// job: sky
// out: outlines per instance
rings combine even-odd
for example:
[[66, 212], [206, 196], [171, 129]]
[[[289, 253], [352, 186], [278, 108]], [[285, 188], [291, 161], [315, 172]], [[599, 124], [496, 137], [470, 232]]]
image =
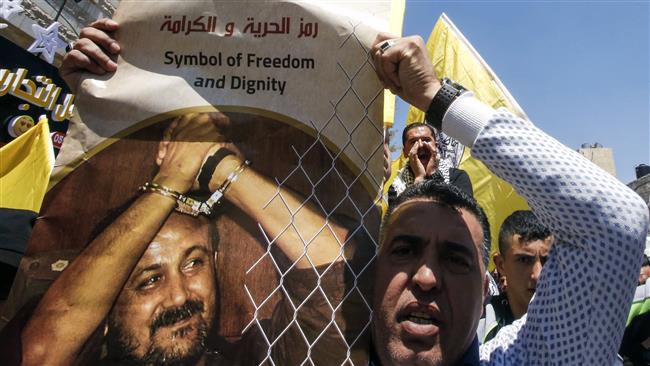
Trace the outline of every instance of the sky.
[[[403, 35], [419, 34], [427, 40], [440, 14], [445, 12], [490, 66], [530, 118], [536, 125], [572, 149], [578, 149], [582, 143], [598, 143], [613, 149], [618, 179], [627, 184], [635, 179], [634, 167], [639, 164], [650, 164], [650, 1], [413, 1], [407, 0]], [[394, 126], [399, 136], [407, 115], [408, 104], [398, 99]]]

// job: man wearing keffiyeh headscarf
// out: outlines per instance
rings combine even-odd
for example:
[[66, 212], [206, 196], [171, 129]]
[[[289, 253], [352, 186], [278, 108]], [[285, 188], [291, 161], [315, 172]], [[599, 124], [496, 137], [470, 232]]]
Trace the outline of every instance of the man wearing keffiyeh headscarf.
[[424, 123], [413, 123], [406, 126], [402, 134], [402, 142], [403, 146], [402, 153], [404, 157], [408, 159], [408, 163], [398, 172], [393, 182], [389, 191], [389, 198], [394, 197], [400, 194], [409, 186], [415, 183], [419, 183], [430, 179], [442, 183], [451, 184], [456, 186], [472, 197], [472, 186], [469, 177], [465, 171], [454, 168], [448, 160], [440, 159], [436, 142], [436, 130], [431, 126]]

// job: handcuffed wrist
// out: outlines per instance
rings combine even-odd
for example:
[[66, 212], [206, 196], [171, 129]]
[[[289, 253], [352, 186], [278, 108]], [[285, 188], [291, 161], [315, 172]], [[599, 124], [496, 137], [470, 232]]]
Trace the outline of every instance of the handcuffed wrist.
[[[148, 182], [138, 188], [141, 192], [157, 194], [175, 200], [176, 204], [174, 209], [178, 212], [194, 216], [203, 215], [210, 216], [214, 211], [215, 205], [219, 203], [228, 189], [235, 183], [250, 164], [248, 160], [242, 161], [235, 157], [234, 153], [230, 151], [228, 153], [214, 154], [206, 160], [197, 179], [202, 180], [201, 176], [210, 172], [210, 183], [214, 182], [215, 170], [220, 168], [221, 161], [232, 155], [232, 162], [238, 162], [235, 168], [230, 170], [222, 181], [218, 185], [214, 191], [210, 190], [211, 194], [209, 198], [205, 201], [198, 200], [183, 194], [176, 190], [158, 182]], [[233, 164], [225, 164], [229, 167]], [[224, 169], [224, 166], [219, 169]]]
[[225, 179], [211, 195], [205, 203], [212, 209], [214, 205], [220, 203], [223, 197], [226, 192], [234, 182], [238, 180], [240, 176], [246, 169], [250, 164], [249, 160], [244, 160], [237, 168], [230, 172], [228, 176]]
[[170, 188], [161, 184], [146, 182], [143, 186], [139, 187], [139, 191], [146, 193], [152, 193], [167, 197], [175, 201], [176, 205], [174, 209], [178, 212], [194, 216], [198, 216], [200, 214], [210, 215], [211, 210], [207, 208], [203, 202], [194, 199]]
[[223, 183], [227, 179], [228, 175], [238, 168], [244, 162], [241, 158], [234, 154], [224, 157], [214, 168], [211, 175], [208, 187], [209, 188], [209, 192], [213, 192], [219, 188]]
[[192, 183], [188, 181], [184, 182], [178, 179], [178, 177], [172, 177], [168, 175], [163, 175], [157, 174], [150, 183], [156, 185], [163, 186], [172, 191], [179, 192], [177, 193], [181, 194], [185, 193], [191, 189]]
[[179, 192], [174, 190], [173, 189], [163, 185], [151, 182], [146, 182], [144, 185], [139, 187], [140, 192], [148, 192], [155, 193], [162, 196], [170, 198], [174, 200], [178, 200], [183, 195]]
[[201, 167], [200, 172], [197, 178], [198, 183], [200, 191], [204, 193], [212, 192], [210, 190], [209, 184], [215, 171], [217, 167], [222, 161], [225, 157], [236, 154], [234, 152], [226, 148], [219, 148], [215, 153], [208, 157]]

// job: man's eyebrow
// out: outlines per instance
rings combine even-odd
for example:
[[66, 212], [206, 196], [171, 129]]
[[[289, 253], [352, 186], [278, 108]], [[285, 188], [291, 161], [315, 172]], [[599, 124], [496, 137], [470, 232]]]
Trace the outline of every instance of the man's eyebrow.
[[210, 251], [206, 247], [202, 245], [196, 244], [185, 250], [183, 257], [186, 258], [195, 251], [200, 251], [204, 254], [209, 255]]
[[514, 253], [514, 256], [519, 257], [536, 257], [536, 255], [535, 254], [525, 253]]
[[[184, 258], [188, 257], [190, 255], [195, 251], [200, 251], [204, 254], [209, 255], [209, 250], [203, 246], [197, 244], [185, 250], [183, 254]], [[162, 266], [159, 262], [154, 264], [150, 265], [139, 270], [137, 272], [133, 278], [136, 278], [146, 273], [158, 270], [162, 268]]]
[[147, 272], [150, 272], [158, 270], [163, 267], [162, 266], [160, 263], [156, 263], [151, 265], [150, 265], [140, 270], [138, 270], [137, 275], [133, 277], [135, 278]]
[[443, 243], [445, 244], [445, 250], [455, 252], [460, 252], [463, 254], [470, 256], [474, 256], [475, 254], [474, 250], [473, 249], [473, 244], [471, 249], [466, 245], [451, 241], [447, 241]]
[[406, 234], [402, 234], [396, 236], [392, 238], [391, 243], [399, 241], [400, 242], [405, 242], [411, 244], [423, 244], [427, 241], [423, 238], [418, 236]]

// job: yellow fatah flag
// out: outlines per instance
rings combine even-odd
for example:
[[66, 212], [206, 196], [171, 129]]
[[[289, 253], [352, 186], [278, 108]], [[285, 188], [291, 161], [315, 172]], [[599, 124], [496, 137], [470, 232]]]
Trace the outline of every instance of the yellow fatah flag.
[[[389, 23], [391, 34], [402, 35], [402, 31], [405, 9], [405, 0], [391, 0], [391, 11]], [[392, 127], [394, 121], [395, 107], [395, 95], [388, 90], [384, 90], [384, 126], [388, 128]]]
[[[427, 49], [436, 73], [439, 78], [446, 77], [456, 81], [473, 92], [478, 99], [494, 108], [504, 107], [526, 120], [527, 116], [496, 75], [473, 47], [445, 14], [442, 14], [435, 26], [427, 42]], [[526, 202], [510, 185], [493, 174], [479, 161], [471, 157], [470, 148], [465, 148], [459, 167], [467, 172], [473, 185], [474, 196], [485, 211], [490, 223], [492, 242], [492, 252], [498, 251], [498, 235], [502, 222], [514, 211], [529, 209]], [[410, 107], [408, 114], [406, 124], [424, 121], [424, 113], [416, 108]], [[405, 162], [401, 158], [393, 164], [393, 171], [397, 171]], [[493, 266], [492, 260], [490, 266], [491, 270]]]
[[31, 231], [32, 225], [37, 216], [47, 189], [54, 162], [53, 149], [47, 119], [43, 116], [39, 123], [0, 149], [0, 264], [17, 267], [24, 252]]
[[0, 148], [0, 208], [6, 208], [32, 211], [38, 213], [47, 188], [54, 161], [53, 149], [50, 137], [50, 132], [47, 120], [43, 119], [35, 126], [8, 144]]

